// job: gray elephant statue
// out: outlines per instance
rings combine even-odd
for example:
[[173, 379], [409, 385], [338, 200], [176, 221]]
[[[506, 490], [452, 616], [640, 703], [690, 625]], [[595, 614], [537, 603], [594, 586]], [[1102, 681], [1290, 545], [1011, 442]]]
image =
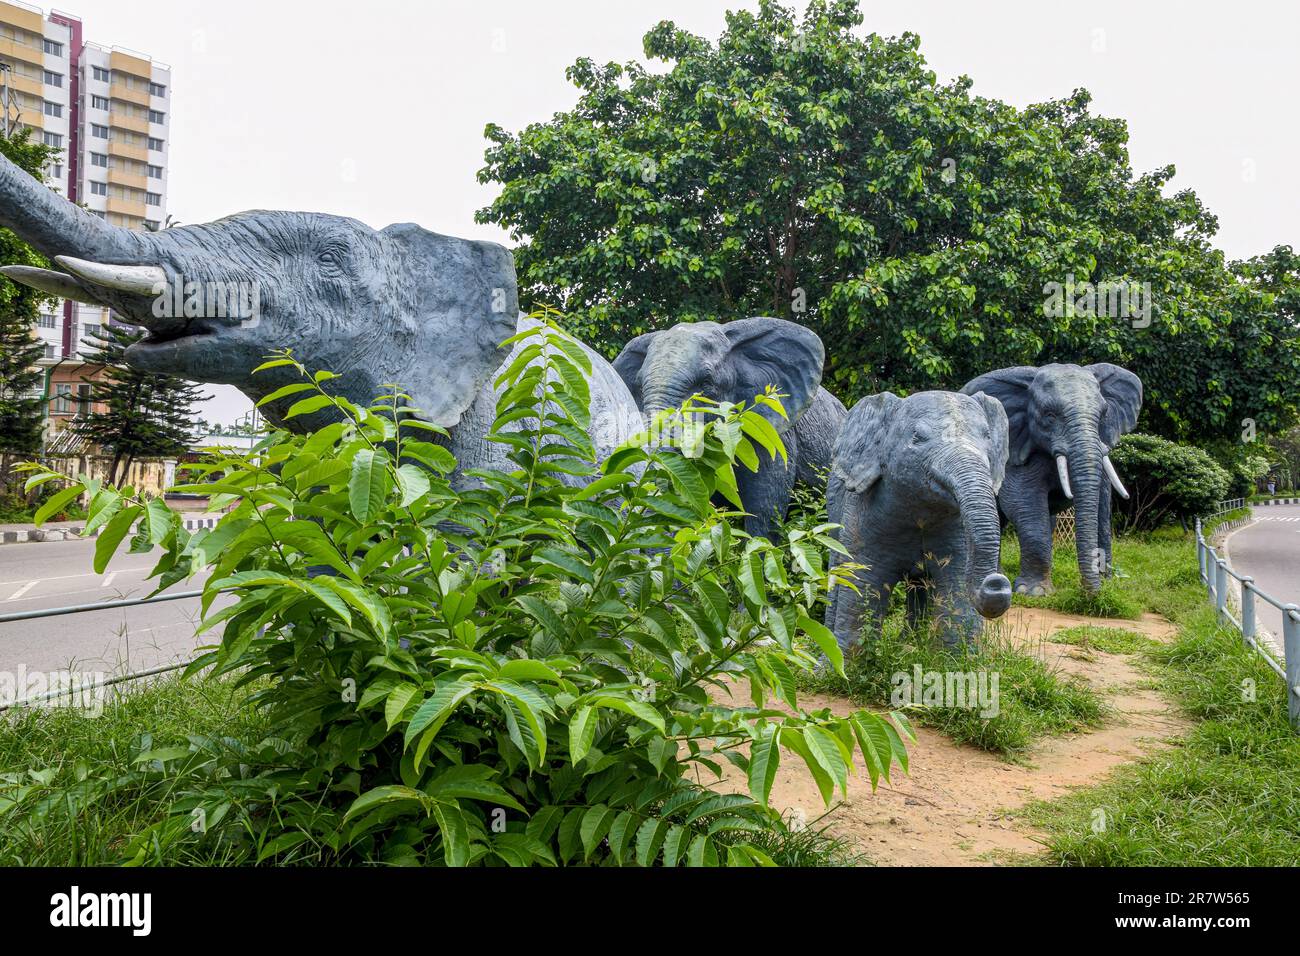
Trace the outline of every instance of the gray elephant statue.
[[913, 626], [928, 618], [948, 646], [975, 639], [982, 626], [980, 618], [997, 618], [1011, 605], [1011, 584], [1000, 571], [1000, 525], [996, 497], [1003, 480], [1008, 451], [1008, 423], [1001, 404], [989, 396], [927, 390], [902, 399], [889, 391], [862, 399], [849, 412], [836, 445], [828, 489], [828, 520], [842, 526], [835, 534], [850, 556], [832, 555], [835, 565], [850, 561], [868, 566], [855, 572], [858, 593], [842, 585], [833, 588], [825, 622], [846, 651], [860, 640], [866, 615], [878, 635], [896, 584], [907, 585], [907, 617]]
[[801, 325], [777, 318], [753, 317], [719, 324], [711, 321], [683, 323], [666, 330], [640, 335], [629, 342], [612, 364], [645, 414], [679, 406], [696, 393], [716, 401], [751, 403], [771, 385], [784, 395], [785, 419], [768, 407], [757, 408], [775, 427], [786, 447], [788, 462], [767, 457], [760, 448], [758, 472], [737, 467], [737, 487], [746, 512], [745, 527], [750, 534], [773, 537], [779, 519], [786, 515], [792, 488], [797, 479], [817, 489], [824, 487], [834, 442], [847, 411], [840, 401], [820, 386], [825, 352], [819, 336]]
[[[495, 417], [494, 376], [524, 345], [502, 348], [501, 343], [535, 321], [519, 314], [513, 257], [501, 245], [440, 235], [411, 224], [397, 224], [378, 231], [350, 218], [314, 213], [251, 210], [210, 223], [143, 233], [116, 227], [62, 198], [0, 156], [0, 222], [58, 264], [64, 272], [12, 265], [0, 269], [5, 276], [56, 296], [111, 307], [122, 320], [148, 329], [147, 337], [127, 350], [127, 361], [135, 367], [208, 383], [232, 384], [255, 401], [295, 379], [293, 369], [279, 368], [251, 375], [269, 351], [289, 346], [307, 367], [335, 372], [329, 390], [366, 406], [390, 383], [401, 384], [422, 419], [448, 429], [459, 468], [452, 481], [464, 486], [466, 469], [508, 467], [504, 445], [484, 440]], [[591, 363], [591, 433], [598, 456], [606, 456], [640, 429], [640, 414], [623, 381], [604, 358], [582, 346]], [[267, 420], [302, 432], [328, 422], [329, 410], [282, 420], [295, 396], [265, 406]]]
[[1010, 433], [1010, 458], [999, 502], [1003, 514], [1016, 529], [1021, 551], [1021, 567], [1014, 590], [1033, 595], [1051, 593], [1053, 514], [1073, 506], [1075, 514], [1076, 551], [1082, 586], [1088, 594], [1099, 591], [1102, 576], [1111, 570], [1111, 488], [1125, 498], [1129, 497], [1108, 455], [1118, 440], [1136, 425], [1144, 391], [1138, 376], [1109, 362], [1090, 365], [1052, 364], [1039, 368], [1026, 366], [1001, 369], [976, 377], [961, 390], [967, 394], [982, 392], [998, 399], [1007, 411]]

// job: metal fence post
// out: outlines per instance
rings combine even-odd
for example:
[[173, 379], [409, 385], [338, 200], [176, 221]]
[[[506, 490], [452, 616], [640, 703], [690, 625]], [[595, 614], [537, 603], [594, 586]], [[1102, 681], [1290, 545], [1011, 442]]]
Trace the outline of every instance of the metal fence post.
[[1225, 559], [1219, 558], [1216, 563], [1215, 586], [1215, 602], [1218, 620], [1222, 621], [1226, 613], [1227, 588], [1227, 563]]
[[1288, 714], [1292, 728], [1300, 733], [1300, 608], [1295, 604], [1287, 604], [1283, 611], [1284, 649], [1287, 692]]
[[1241, 625], [1244, 642], [1247, 647], [1251, 647], [1251, 639], [1255, 637], [1256, 631], [1256, 614], [1254, 580], [1252, 576], [1244, 576], [1241, 581], [1242, 588], [1241, 607]]

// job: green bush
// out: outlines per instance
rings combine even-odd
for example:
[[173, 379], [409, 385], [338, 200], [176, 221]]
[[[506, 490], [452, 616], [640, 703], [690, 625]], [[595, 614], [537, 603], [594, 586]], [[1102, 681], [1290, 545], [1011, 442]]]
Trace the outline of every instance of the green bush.
[[1217, 504], [1228, 496], [1233, 481], [1230, 474], [1201, 449], [1145, 434], [1130, 434], [1120, 440], [1110, 454], [1123, 478], [1131, 497], [1127, 500], [1114, 497], [1116, 522], [1125, 530], [1150, 530], [1175, 520], [1185, 524], [1193, 518], [1211, 513]]
[[[785, 452], [770, 424], [752, 409], [696, 402], [656, 424], [691, 422], [672, 445], [628, 444], [598, 466], [588, 434], [588, 360], [572, 340], [548, 324], [517, 337], [524, 349], [497, 381], [504, 388], [490, 440], [507, 445], [515, 471], [476, 471], [479, 487], [457, 491], [447, 479], [456, 463], [394, 390], [367, 410], [325, 392], [330, 372], [310, 373], [286, 353], [260, 367], [295, 367], [303, 378], [263, 400], [301, 394], [288, 417], [333, 406], [341, 420], [306, 436], [274, 432], [250, 453], [195, 467], [202, 483], [176, 489], [211, 493], [213, 510], [238, 502], [213, 530], [190, 535], [164, 503], [85, 480], [58, 495], [87, 490], [100, 570], [138, 522], [131, 550], [163, 549], [154, 573], [161, 588], [208, 568], [202, 630], [225, 624], [221, 642], [189, 668], [244, 681], [271, 731], [260, 741], [153, 741], [134, 757], [139, 774], [169, 780], [167, 816], [129, 841], [123, 855], [130, 862], [168, 861], [201, 841], [218, 841], [232, 861], [419, 864], [765, 864], [783, 821], [767, 802], [783, 748], [803, 760], [827, 801], [846, 784], [859, 751], [873, 782], [906, 760], [906, 718], [799, 710], [795, 677], [814, 671], [822, 654], [841, 675], [844, 661], [814, 607], [838, 574], [825, 568], [826, 526], [789, 530], [780, 546], [736, 531], [710, 501], [715, 492], [738, 504], [733, 463]], [[747, 775], [749, 794], [716, 794], [699, 782], [728, 762]], [[733, 708], [709, 695], [748, 686], [749, 704]], [[115, 775], [102, 788], [136, 785]], [[220, 593], [238, 600], [213, 612]], [[57, 477], [38, 470], [30, 485]]]

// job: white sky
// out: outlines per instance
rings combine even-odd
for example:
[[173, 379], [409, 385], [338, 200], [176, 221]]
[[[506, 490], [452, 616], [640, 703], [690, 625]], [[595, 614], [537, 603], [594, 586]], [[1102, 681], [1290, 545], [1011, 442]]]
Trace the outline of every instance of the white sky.
[[[721, 32], [725, 9], [758, 6], [744, 0], [477, 0], [473, 3], [383, 0], [63, 0], [91, 41], [142, 51], [173, 66], [169, 211], [182, 223], [202, 222], [249, 208], [302, 209], [350, 215], [376, 227], [409, 220], [443, 233], [506, 241], [500, 230], [473, 224], [473, 211], [491, 201], [493, 188], [477, 184], [488, 121], [514, 131], [571, 106], [575, 97], [563, 70], [582, 54], [601, 62], [640, 58], [642, 34], [661, 18], [713, 39]], [[1088, 88], [1095, 112], [1128, 120], [1133, 166], [1138, 173], [1176, 163], [1175, 188], [1192, 187], [1220, 221], [1219, 245], [1233, 258], [1263, 253], [1280, 242], [1300, 247], [1300, 122], [1297, 81], [1300, 76], [1300, 5], [1286, 1], [1221, 3], [1090, 0], [1086, 3], [864, 0], [865, 31], [920, 34], [923, 53], [942, 81], [964, 73], [973, 78], [975, 92], [1022, 106]], [[233, 388], [207, 386], [219, 394], [202, 412], [207, 418], [230, 422], [250, 406]]]

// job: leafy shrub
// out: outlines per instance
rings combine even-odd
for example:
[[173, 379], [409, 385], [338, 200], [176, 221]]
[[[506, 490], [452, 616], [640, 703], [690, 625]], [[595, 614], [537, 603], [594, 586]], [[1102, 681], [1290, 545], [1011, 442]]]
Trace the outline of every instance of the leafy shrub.
[[1120, 440], [1110, 454], [1130, 493], [1130, 500], [1114, 499], [1115, 515], [1120, 526], [1126, 530], [1150, 530], [1177, 519], [1185, 525], [1191, 519], [1211, 513], [1218, 502], [1227, 497], [1232, 481], [1230, 474], [1201, 449], [1145, 434], [1130, 434]]
[[[447, 480], [456, 463], [396, 389], [367, 410], [325, 392], [329, 372], [311, 374], [286, 352], [260, 367], [295, 367], [303, 378], [263, 400], [301, 395], [286, 417], [333, 406], [341, 420], [303, 437], [276, 431], [251, 452], [196, 467], [202, 483], [177, 488], [211, 493], [213, 510], [238, 502], [213, 530], [190, 535], [163, 502], [85, 480], [72, 487], [91, 494], [89, 527], [101, 529], [94, 562], [101, 570], [135, 525], [131, 551], [163, 550], [154, 573], [161, 588], [211, 566], [204, 590], [202, 631], [224, 623], [222, 639], [189, 670], [238, 675], [272, 730], [259, 742], [154, 744], [135, 758], [142, 771], [175, 778], [168, 817], [129, 842], [128, 861], [166, 859], [168, 847], [204, 840], [226, 841], [233, 859], [408, 864], [766, 864], [782, 818], [767, 803], [783, 748], [802, 758], [827, 801], [846, 784], [859, 751], [873, 781], [906, 761], [904, 717], [799, 711], [795, 675], [814, 671], [822, 654], [843, 674], [841, 653], [813, 606], [835, 578], [822, 561], [829, 528], [790, 529], [782, 546], [743, 535], [709, 501], [716, 492], [739, 505], [732, 462], [757, 462], [755, 445], [783, 454], [773, 427], [752, 409], [695, 401], [674, 445], [628, 444], [598, 466], [587, 431], [589, 361], [573, 341], [546, 323], [515, 338], [523, 349], [497, 381], [503, 390], [490, 440], [508, 445], [513, 472], [475, 471], [479, 486], [456, 491]], [[715, 794], [696, 781], [701, 771], [721, 773], [724, 760], [748, 775], [749, 794]], [[740, 708], [714, 701], [739, 681], [747, 681], [751, 703]], [[213, 612], [221, 593], [238, 600]], [[32, 485], [56, 477], [39, 471]]]

